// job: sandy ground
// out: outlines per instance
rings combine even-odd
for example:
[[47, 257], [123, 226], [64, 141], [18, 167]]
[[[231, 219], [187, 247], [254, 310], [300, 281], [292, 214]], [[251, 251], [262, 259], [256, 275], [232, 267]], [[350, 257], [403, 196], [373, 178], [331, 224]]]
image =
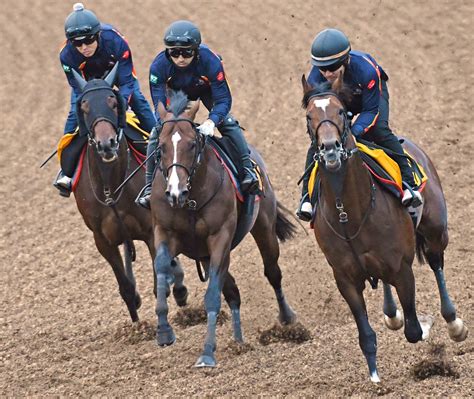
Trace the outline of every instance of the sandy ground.
[[[466, 397], [474, 395], [473, 292], [473, 192], [474, 174], [471, 161], [474, 145], [471, 111], [474, 81], [472, 30], [474, 10], [472, 1], [340, 1], [336, 2], [228, 1], [169, 2], [146, 0], [137, 2], [93, 1], [86, 3], [101, 19], [118, 27], [129, 39], [142, 88], [148, 97], [147, 67], [161, 48], [163, 31], [174, 19], [191, 19], [200, 25], [205, 42], [223, 56], [234, 99], [233, 113], [247, 129], [247, 138], [265, 157], [279, 200], [290, 209], [296, 209], [299, 193], [296, 182], [302, 171], [307, 143], [304, 114], [300, 106], [300, 75], [309, 71], [309, 49], [316, 32], [330, 25], [346, 31], [354, 47], [373, 54], [390, 76], [392, 126], [397, 133], [408, 135], [431, 155], [441, 177], [449, 209], [450, 244], [445, 257], [447, 283], [460, 315], [471, 328], [471, 334], [464, 343], [451, 342], [441, 315], [435, 280], [429, 267], [414, 264], [417, 281], [417, 311], [437, 317], [428, 343], [408, 344], [401, 331], [387, 331], [382, 322], [382, 290], [366, 290], [369, 318], [378, 336], [378, 361], [382, 384], [370, 384], [365, 361], [358, 346], [357, 329], [348, 308], [338, 292], [330, 269], [318, 248], [313, 235], [301, 229], [294, 240], [282, 246], [281, 264], [287, 297], [313, 339], [300, 343], [281, 341], [264, 346], [258, 341], [262, 332], [275, 324], [277, 309], [272, 290], [263, 275], [263, 267], [256, 246], [249, 236], [233, 254], [231, 268], [241, 290], [243, 327], [248, 346], [239, 349], [232, 344], [230, 322], [225, 322], [218, 330], [217, 369], [197, 370], [192, 367], [201, 350], [206, 325], [175, 327], [178, 340], [174, 346], [163, 349], [156, 346], [153, 336], [155, 321], [151, 263], [144, 245], [139, 244], [135, 273], [143, 301], [140, 327], [132, 327], [109, 265], [100, 257], [72, 199], [64, 200], [50, 184], [58, 168], [53, 161], [42, 170], [37, 167], [59, 140], [68, 108], [69, 89], [57, 58], [63, 35], [63, 23], [73, 3], [53, 0], [39, 2], [4, 0], [0, 17], [1, 132], [5, 142], [0, 157], [1, 200], [0, 247], [1, 270], [0, 369], [0, 396], [106, 396], [311, 396]], [[205, 287], [198, 281], [193, 263], [184, 259], [192, 306], [201, 304]], [[429, 379], [417, 380], [413, 374], [422, 361], [433, 372]], [[177, 309], [173, 302], [170, 316], [176, 316]]]

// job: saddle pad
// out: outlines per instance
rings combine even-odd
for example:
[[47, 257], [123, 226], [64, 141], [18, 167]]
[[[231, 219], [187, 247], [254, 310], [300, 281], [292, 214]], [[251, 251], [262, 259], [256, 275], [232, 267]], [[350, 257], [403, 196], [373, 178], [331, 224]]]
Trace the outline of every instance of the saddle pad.
[[[371, 148], [364, 144], [357, 142], [357, 146], [360, 152], [365, 165], [370, 172], [382, 186], [398, 198], [403, 197], [402, 179], [400, 169], [397, 163], [388, 155], [384, 151], [380, 149]], [[404, 153], [408, 156], [408, 161], [412, 171], [418, 191], [422, 191], [428, 179], [423, 167], [404, 149]], [[317, 161], [311, 173], [308, 186], [310, 198], [313, 198], [313, 192], [315, 191], [316, 177], [318, 164]]]

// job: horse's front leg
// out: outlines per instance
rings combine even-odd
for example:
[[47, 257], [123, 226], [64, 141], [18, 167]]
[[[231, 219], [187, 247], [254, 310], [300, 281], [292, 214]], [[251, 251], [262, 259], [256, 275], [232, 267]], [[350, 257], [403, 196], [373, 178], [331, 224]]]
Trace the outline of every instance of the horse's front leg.
[[165, 241], [161, 241], [157, 246], [157, 250], [154, 265], [156, 276], [157, 298], [156, 312], [158, 321], [156, 337], [158, 345], [163, 346], [171, 345], [175, 342], [176, 338], [172, 328], [168, 321], [168, 307], [167, 300], [170, 290], [170, 284], [173, 284], [174, 276], [172, 269], [172, 260], [167, 243]]
[[383, 304], [384, 322], [387, 327], [392, 330], [397, 330], [401, 328], [404, 324], [402, 316], [400, 312], [397, 308], [395, 300], [392, 293], [391, 287], [388, 283], [383, 283], [383, 287], [384, 299]]
[[209, 271], [209, 281], [207, 290], [205, 296], [205, 305], [207, 316], [207, 331], [205, 339], [203, 352], [196, 362], [195, 367], [216, 367], [216, 362], [214, 354], [216, 347], [216, 337], [217, 317], [220, 311], [221, 305], [221, 294], [228, 269], [230, 260], [230, 236], [227, 234], [221, 234], [221, 237], [213, 238], [208, 239], [208, 245], [211, 253]]

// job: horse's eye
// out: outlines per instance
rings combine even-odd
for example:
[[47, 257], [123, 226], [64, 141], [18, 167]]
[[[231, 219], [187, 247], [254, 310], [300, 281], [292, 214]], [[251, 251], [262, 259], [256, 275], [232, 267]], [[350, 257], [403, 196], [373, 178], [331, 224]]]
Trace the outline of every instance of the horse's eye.
[[190, 149], [194, 149], [195, 148], [197, 143], [195, 142], [197, 141], [194, 141], [190, 142]]
[[306, 115], [306, 118], [309, 123], [311, 120], [311, 116], [310, 115]]

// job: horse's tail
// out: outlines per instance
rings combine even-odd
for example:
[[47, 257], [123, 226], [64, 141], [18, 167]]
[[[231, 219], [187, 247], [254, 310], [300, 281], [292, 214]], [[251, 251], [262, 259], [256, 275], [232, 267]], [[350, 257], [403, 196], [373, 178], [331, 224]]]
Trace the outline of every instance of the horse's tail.
[[422, 264], [425, 262], [426, 246], [426, 241], [424, 237], [424, 236], [417, 232], [416, 233], [416, 256], [420, 264]]
[[277, 211], [276, 232], [277, 236], [280, 241], [283, 242], [294, 237], [296, 233], [296, 226], [285, 216], [284, 212], [289, 213], [288, 209], [287, 209], [277, 200]]

